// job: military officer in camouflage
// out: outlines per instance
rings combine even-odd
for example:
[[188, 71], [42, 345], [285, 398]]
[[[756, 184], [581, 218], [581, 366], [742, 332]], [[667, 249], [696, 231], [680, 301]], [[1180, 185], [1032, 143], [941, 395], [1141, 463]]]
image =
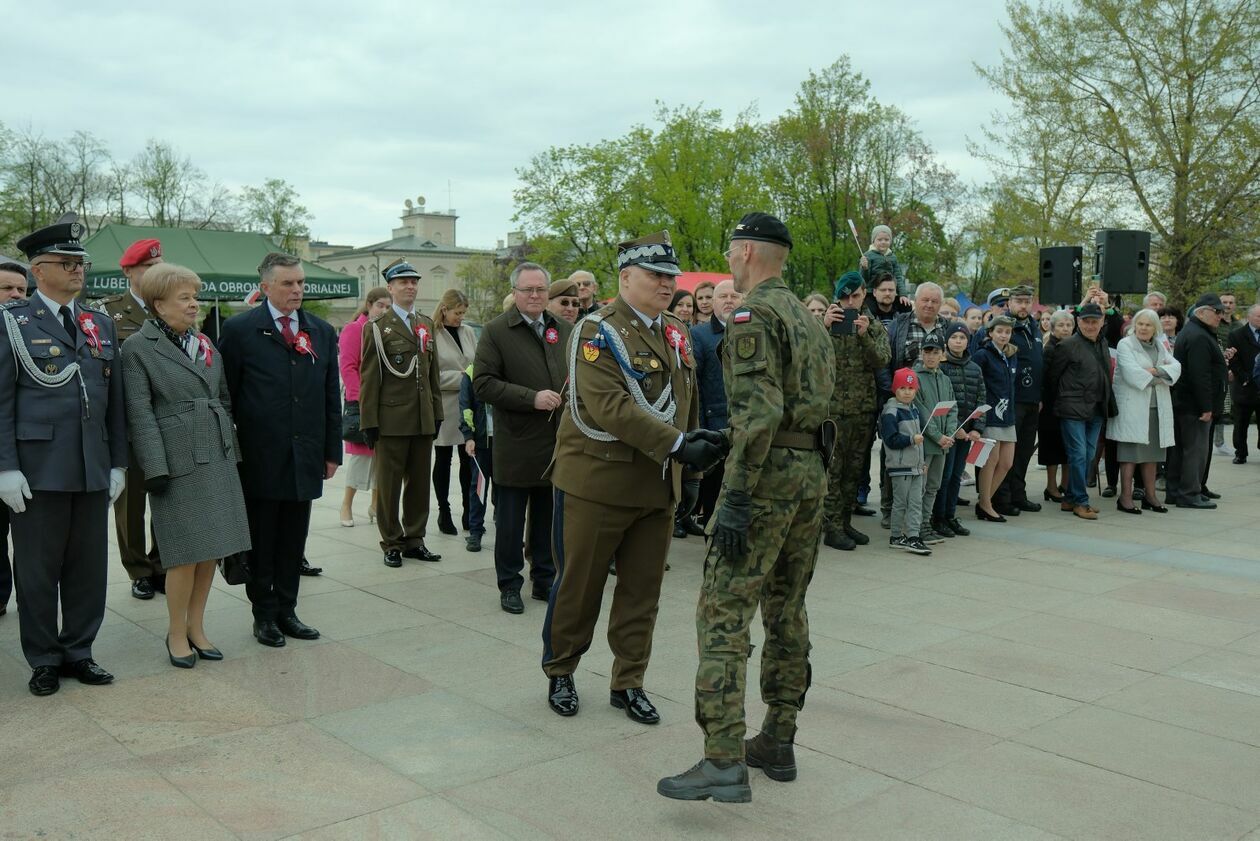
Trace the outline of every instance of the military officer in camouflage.
[[607, 560], [616, 554], [618, 574], [609, 617], [608, 642], [614, 656], [609, 702], [640, 724], [657, 724], [660, 716], [643, 689], [675, 510], [683, 499], [687, 510], [698, 500], [700, 471], [715, 465], [724, 453], [724, 438], [716, 431], [700, 430], [695, 360], [686, 325], [666, 310], [674, 293], [676, 276], [682, 274], [667, 231], [619, 245], [619, 294], [615, 300], [582, 320], [569, 343], [567, 400], [559, 426], [550, 478], [554, 487], [553, 542], [556, 574], [543, 627], [543, 669], [549, 679], [548, 703], [557, 714], [568, 716], [578, 712], [578, 697], [572, 675], [592, 640], [609, 570]]
[[[833, 548], [848, 551], [869, 543], [869, 537], [853, 528], [851, 520], [856, 503], [861, 471], [867, 463], [873, 440], [873, 420], [878, 408], [875, 375], [890, 363], [890, 349], [887, 332], [878, 319], [871, 319], [865, 307], [865, 288], [860, 272], [848, 272], [836, 282], [832, 304], [825, 313], [823, 323], [831, 334], [836, 359], [835, 384], [830, 411], [837, 427], [835, 455], [829, 466], [829, 483], [824, 505], [824, 544]], [[855, 312], [859, 313], [851, 326], [846, 324], [846, 312], [851, 316]]]
[[[132, 582], [132, 597], [143, 600], [153, 599], [155, 592], [164, 592], [165, 586], [156, 539], [145, 526], [146, 495], [142, 472], [129, 445], [130, 475], [123, 494], [114, 505], [116, 537], [122, 562]], [[160, 240], [150, 238], [136, 241], [125, 250], [119, 260], [119, 265], [128, 282], [128, 292], [100, 299], [92, 307], [114, 319], [119, 346], [139, 330], [149, 315], [139, 294], [140, 284], [148, 268], [163, 262]], [[152, 542], [152, 550], [146, 550], [146, 534]]]
[[[731, 452], [726, 464], [723, 497], [709, 527], [714, 538], [707, 557], [697, 613], [700, 658], [696, 683], [695, 717], [705, 734], [704, 759], [685, 773], [660, 780], [657, 792], [673, 799], [748, 802], [751, 798], [747, 766], [762, 768], [773, 779], [785, 781], [796, 778], [793, 744], [797, 717], [809, 685], [809, 644], [805, 597], [817, 558], [827, 477], [828, 412], [834, 384], [835, 352], [825, 329], [786, 286], [781, 276], [792, 242], [788, 229], [776, 218], [762, 212], [744, 215], [732, 235], [728, 260], [738, 291], [745, 294], [745, 304], [731, 314], [723, 347], [723, 366], [729, 396]], [[765, 632], [761, 671], [762, 696], [768, 708], [759, 736], [745, 742], [744, 702], [746, 665], [750, 653], [749, 626], [760, 604]]]

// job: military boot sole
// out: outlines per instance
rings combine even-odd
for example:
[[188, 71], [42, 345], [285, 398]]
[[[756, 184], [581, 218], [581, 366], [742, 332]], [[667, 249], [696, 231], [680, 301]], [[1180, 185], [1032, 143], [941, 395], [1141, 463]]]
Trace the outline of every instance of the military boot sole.
[[717, 786], [687, 787], [685, 788], [666, 786], [664, 780], [658, 783], [658, 794], [672, 799], [686, 801], [701, 801], [711, 799], [716, 802], [727, 803], [747, 803], [752, 801], [752, 793], [751, 786], [747, 784], [737, 784]]
[[780, 782], [787, 782], [794, 781], [797, 777], [797, 768], [795, 764], [787, 765], [776, 765], [764, 762], [751, 753], [746, 753], [746, 762], [749, 767], [761, 769], [768, 778]]

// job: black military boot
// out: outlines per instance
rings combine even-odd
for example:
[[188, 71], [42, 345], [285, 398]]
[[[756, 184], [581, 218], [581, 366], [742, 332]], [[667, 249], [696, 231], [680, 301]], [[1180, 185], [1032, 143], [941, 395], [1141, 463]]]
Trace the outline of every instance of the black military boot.
[[843, 551], [852, 551], [856, 549], [857, 543], [843, 531], [829, 531], [824, 534], [823, 542], [826, 546]]
[[869, 536], [859, 531], [853, 527], [849, 521], [845, 521], [843, 525], [843, 531], [845, 535], [857, 545], [865, 545], [869, 544], [870, 540]]
[[742, 803], [751, 802], [751, 791], [746, 763], [735, 760], [716, 760], [704, 759], [682, 774], [661, 779], [658, 783], [658, 793], [666, 797], [679, 800], [697, 801], [712, 798], [715, 802]]
[[762, 769], [768, 778], [776, 781], [787, 782], [797, 779], [797, 771], [794, 755], [794, 747], [792, 741], [778, 742], [764, 732], [751, 739], [745, 740], [746, 763], [749, 767]]

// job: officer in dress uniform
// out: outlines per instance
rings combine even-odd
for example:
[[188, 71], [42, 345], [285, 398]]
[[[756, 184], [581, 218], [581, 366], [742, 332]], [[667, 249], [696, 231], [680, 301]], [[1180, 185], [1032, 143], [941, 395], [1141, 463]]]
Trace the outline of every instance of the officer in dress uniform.
[[[80, 240], [84, 229], [74, 214], [66, 214], [56, 223], [28, 234], [16, 244], [28, 257], [39, 289], [31, 299], [11, 303], [0, 316], [0, 500], [11, 509], [21, 646], [33, 673], [28, 689], [37, 696], [56, 693], [61, 675], [74, 676], [84, 684], [99, 685], [114, 679], [92, 659], [92, 645], [105, 614], [108, 506], [123, 492], [127, 460], [125, 413], [116, 333], [112, 318], [77, 305], [89, 264]], [[63, 618], [58, 628], [58, 605]]]
[[[165, 592], [165, 577], [161, 569], [156, 537], [150, 537], [153, 548], [147, 551], [145, 520], [146, 494], [142, 477], [138, 469], [130, 473], [132, 478], [114, 507], [116, 536], [122, 562], [132, 582], [131, 592], [133, 597], [144, 600], [153, 599], [155, 592]], [[154, 239], [141, 239], [129, 246], [120, 257], [119, 265], [128, 282], [128, 292], [103, 298], [94, 304], [94, 308], [110, 316], [115, 324], [118, 346], [140, 330], [149, 315], [139, 294], [140, 284], [147, 268], [163, 262], [160, 240]], [[129, 466], [137, 467], [135, 456], [129, 445]]]
[[[828, 418], [836, 367], [833, 343], [823, 328], [780, 278], [792, 241], [786, 225], [767, 213], [745, 214], [732, 234], [728, 259], [737, 290], [746, 295], [744, 305], [732, 313], [723, 346], [725, 379], [729, 396], [731, 446], [719, 508], [709, 525], [712, 535], [697, 612], [700, 659], [696, 680], [695, 713], [705, 736], [704, 759], [687, 772], [660, 780], [657, 792], [673, 799], [748, 802], [751, 797], [747, 766], [761, 768], [772, 780], [787, 781], [797, 777], [793, 746], [797, 717], [810, 682], [808, 621], [804, 602], [817, 557], [834, 424]], [[749, 626], [759, 607], [766, 632], [761, 657], [761, 694], [767, 708], [759, 735], [745, 742], [744, 699], [747, 660], [751, 652]]]
[[364, 331], [360, 370], [360, 396], [361, 428], [368, 443], [374, 447], [377, 495], [376, 514], [385, 566], [398, 568], [404, 558], [438, 562], [442, 557], [427, 550], [424, 540], [430, 505], [429, 481], [434, 441], [443, 418], [433, 320], [413, 310], [421, 275], [407, 262], [399, 258], [382, 271], [393, 301], [392, 307], [370, 322]]
[[572, 675], [591, 642], [609, 569], [607, 560], [616, 552], [618, 573], [609, 620], [608, 641], [614, 655], [609, 702], [639, 723], [658, 724], [658, 713], [643, 690], [665, 563], [672, 535], [673, 513], [682, 499], [688, 512], [699, 496], [699, 473], [721, 459], [722, 434], [700, 429], [694, 357], [686, 325], [667, 311], [680, 270], [667, 231], [619, 245], [620, 293], [613, 302], [585, 318], [572, 335], [568, 349], [569, 391], [559, 427], [550, 477], [554, 487], [553, 542], [556, 572], [543, 629], [543, 669], [549, 679], [549, 704], [560, 716], [577, 714], [578, 698]]

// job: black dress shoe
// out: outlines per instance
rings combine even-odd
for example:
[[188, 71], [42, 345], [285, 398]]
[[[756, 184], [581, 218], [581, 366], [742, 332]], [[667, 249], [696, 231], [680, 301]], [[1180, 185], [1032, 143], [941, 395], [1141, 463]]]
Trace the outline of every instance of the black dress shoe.
[[712, 799], [716, 802], [743, 803], [750, 802], [752, 795], [746, 763], [736, 760], [716, 760], [704, 759], [682, 774], [661, 779], [657, 785], [658, 794], [675, 800], [694, 801]]
[[1141, 501], [1141, 506], [1142, 510], [1155, 512], [1156, 513], [1167, 513], [1168, 508], [1161, 504], [1159, 505], [1151, 503], [1148, 497], [1144, 497]]
[[399, 549], [385, 551], [383, 561], [384, 565], [391, 568], [398, 568], [402, 566], [402, 555]]
[[29, 691], [35, 696], [46, 696], [56, 693], [59, 689], [60, 683], [58, 666], [35, 666], [28, 684]]
[[197, 659], [197, 654], [195, 650], [184, 656], [176, 656], [171, 652], [169, 637], [165, 641], [166, 648], [171, 665], [178, 668], [187, 669], [191, 669], [195, 667]]
[[92, 658], [85, 658], [69, 663], [63, 663], [61, 670], [63, 676], [74, 676], [81, 684], [92, 685], [104, 685], [113, 682], [114, 676], [102, 668]]
[[314, 640], [320, 637], [319, 631], [307, 625], [295, 616], [277, 617], [276, 624], [284, 636], [305, 640]]
[[501, 592], [500, 603], [503, 611], [513, 614], [522, 614], [524, 611], [524, 606], [518, 590], [506, 590]]
[[1204, 487], [1201, 490], [1201, 496], [1211, 500], [1217, 500], [1222, 498], [1221, 494], [1210, 491], [1208, 488]]
[[449, 508], [442, 510], [439, 514], [437, 522], [438, 528], [441, 533], [449, 535], [456, 535], [459, 531], [454, 524]]
[[1102, 490], [1100, 495], [1106, 498], [1110, 498], [1115, 497], [1117, 493], [1117, 489], [1113, 486], [1107, 486]]
[[1181, 497], [1175, 504], [1177, 508], [1202, 509], [1213, 509], [1217, 508], [1217, 504], [1209, 500], [1201, 497], [1196, 499]]
[[1008, 504], [1000, 504], [994, 503], [992, 507], [999, 515], [1010, 517], [1017, 517], [1021, 515], [1022, 511], [1018, 508]]
[[683, 527], [683, 526], [676, 521], [673, 530], [672, 535], [674, 539], [685, 539], [687, 536], [687, 532]]
[[1061, 495], [1055, 495], [1048, 489], [1043, 491], [1043, 497], [1047, 502], [1060, 503], [1064, 502], [1064, 497]]
[[1245, 464], [1247, 460], [1245, 456], [1241, 456], [1235, 455], [1231, 463], [1238, 465]]
[[421, 545], [404, 550], [401, 557], [430, 562], [436, 562], [441, 560], [441, 555], [430, 552], [425, 546]]
[[956, 536], [968, 536], [972, 533], [962, 525], [959, 519], [955, 517], [953, 519], [946, 521], [951, 530], [955, 533]]
[[531, 598], [540, 601], [547, 602], [549, 599], [551, 589], [550, 585], [543, 586], [537, 585], [533, 585], [531, 591]]
[[215, 647], [211, 647], [206, 649], [202, 649], [195, 645], [190, 638], [189, 644], [192, 649], [200, 659], [211, 661], [222, 661], [224, 657], [223, 653]]
[[323, 569], [319, 567], [312, 567], [304, 556], [303, 556], [299, 572], [302, 576], [318, 576], [322, 574]]
[[572, 675], [560, 675], [549, 679], [549, 685], [548, 704], [553, 711], [562, 716], [572, 716], [577, 714], [579, 707], [579, 700]]
[[971, 505], [971, 500], [967, 498], [959, 497], [956, 504], [963, 507], [967, 507]]
[[264, 645], [272, 647], [282, 647], [286, 646], [286, 641], [276, 622], [272, 620], [266, 621], [255, 621], [253, 625], [253, 633], [258, 642]]
[[705, 536], [705, 531], [692, 516], [687, 516], [681, 519], [681, 525], [688, 535], [695, 536]]
[[633, 688], [624, 690], [610, 690], [610, 705], [626, 712], [627, 717], [641, 724], [652, 725], [658, 724], [660, 720], [659, 714], [648, 698], [645, 692], [640, 688]]
[[864, 505], [857, 505], [853, 510], [853, 514], [860, 516], [865, 516], [870, 517], [876, 514], [875, 510]]
[[976, 514], [978, 519], [984, 521], [1002, 523], [1007, 522], [1006, 518], [1000, 514], [996, 516], [991, 515], [984, 511], [983, 507], [976, 506]]
[[1123, 506], [1121, 499], [1116, 499], [1116, 507], [1118, 511], [1130, 514], [1140, 515], [1142, 511], [1138, 506], [1128, 507]]
[[131, 590], [131, 594], [134, 598], [142, 600], [149, 600], [155, 597], [155, 592], [152, 581], [149, 577], [142, 577], [132, 582]]
[[1037, 512], [1041, 511], [1041, 505], [1028, 499], [1025, 499], [1014, 504], [1020, 510], [1026, 512]]

